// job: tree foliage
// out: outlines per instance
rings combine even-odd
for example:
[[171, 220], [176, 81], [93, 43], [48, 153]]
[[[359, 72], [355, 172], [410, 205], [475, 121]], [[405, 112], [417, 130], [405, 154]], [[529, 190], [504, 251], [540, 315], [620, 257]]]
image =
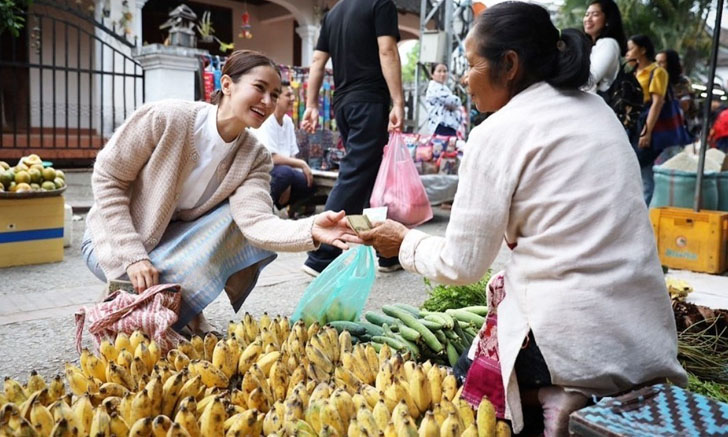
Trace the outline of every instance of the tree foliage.
[[[651, 38], [657, 51], [671, 48], [677, 51], [681, 56], [686, 75], [688, 75], [696, 69], [704, 69], [708, 59], [711, 42], [707, 19], [712, 4], [711, 0], [616, 0], [621, 12], [627, 39], [634, 34], [645, 34]], [[582, 19], [587, 7], [587, 0], [565, 0], [558, 23], [562, 28], [569, 27], [582, 28]]]
[[31, 0], [0, 0], [0, 36], [7, 30], [14, 37], [18, 37], [25, 23], [24, 11], [29, 7]]
[[403, 83], [414, 83], [415, 75], [415, 71], [417, 67], [417, 63], [419, 58], [420, 46], [420, 42], [418, 41], [409, 52], [407, 57], [406, 62], [403, 62], [402, 69], [402, 79]]

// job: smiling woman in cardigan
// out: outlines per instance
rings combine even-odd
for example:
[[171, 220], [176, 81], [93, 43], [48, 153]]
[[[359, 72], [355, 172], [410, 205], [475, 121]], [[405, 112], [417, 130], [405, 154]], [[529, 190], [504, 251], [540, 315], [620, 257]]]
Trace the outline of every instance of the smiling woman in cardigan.
[[280, 76], [274, 62], [260, 53], [240, 50], [233, 53], [224, 65], [220, 88], [215, 95], [212, 103], [166, 100], [145, 105], [133, 113], [115, 133], [97, 157], [92, 176], [94, 203], [88, 215], [82, 253], [89, 268], [100, 280], [129, 279], [138, 293], [162, 281], [182, 285], [182, 305], [176, 330], [188, 329], [187, 334], [202, 334], [213, 330], [202, 314], [203, 309], [225, 289], [236, 312], [256, 283], [260, 270], [276, 257], [274, 251], [311, 251], [321, 243], [347, 248], [341, 237], [348, 232], [342, 213], [327, 212], [304, 220], [284, 221], [273, 214], [270, 187], [271, 155], [246, 128], [258, 128], [273, 111], [281, 88]]

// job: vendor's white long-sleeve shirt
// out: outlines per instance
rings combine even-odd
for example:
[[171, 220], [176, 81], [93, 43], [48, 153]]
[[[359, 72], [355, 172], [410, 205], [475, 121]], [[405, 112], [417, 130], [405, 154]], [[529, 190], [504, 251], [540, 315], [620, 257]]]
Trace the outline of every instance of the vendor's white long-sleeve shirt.
[[508, 241], [518, 243], [505, 270], [505, 298], [498, 308], [498, 343], [507, 401], [507, 415], [513, 420], [514, 431], [519, 432], [523, 423], [518, 386], [513, 366], [525, 336], [532, 330], [555, 384], [591, 395], [610, 395], [657, 378], [669, 378], [680, 385], [686, 383], [686, 375], [678, 362], [675, 324], [643, 198], [639, 166], [624, 130], [602, 98], [591, 93], [560, 91], [541, 81], [516, 95], [510, 102], [472, 131], [459, 174], [460, 180], [445, 237], [435, 237], [416, 230], [409, 230], [398, 254], [402, 267], [442, 283], [471, 283], [481, 279], [497, 255], [505, 234]]

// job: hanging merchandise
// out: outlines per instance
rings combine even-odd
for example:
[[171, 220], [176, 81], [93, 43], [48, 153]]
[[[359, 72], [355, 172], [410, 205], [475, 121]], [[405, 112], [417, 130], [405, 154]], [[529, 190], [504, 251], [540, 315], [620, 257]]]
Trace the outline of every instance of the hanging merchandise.
[[253, 35], [251, 31], [252, 27], [250, 23], [250, 15], [247, 10], [247, 3], [244, 3], [244, 11], [241, 18], [241, 25], [240, 29], [241, 31], [238, 37], [248, 39], [252, 39]]
[[293, 90], [294, 99], [291, 117], [295, 126], [298, 126], [299, 122], [299, 114], [298, 112], [300, 103], [300, 99], [298, 98], [300, 85], [301, 85], [299, 81], [292, 80], [290, 83]]
[[212, 58], [209, 56], [203, 56], [207, 64], [203, 72], [204, 101], [210, 102], [212, 94], [214, 90], [214, 74], [212, 64]]
[[220, 56], [216, 56], [215, 61], [213, 65], [214, 85], [213, 90], [217, 90], [221, 88], [222, 65], [221, 61]]
[[326, 78], [323, 84], [323, 92], [321, 93], [323, 97], [322, 111], [323, 117], [323, 121], [322, 125], [324, 129], [330, 129], [330, 121], [331, 117], [330, 110], [330, 82]]

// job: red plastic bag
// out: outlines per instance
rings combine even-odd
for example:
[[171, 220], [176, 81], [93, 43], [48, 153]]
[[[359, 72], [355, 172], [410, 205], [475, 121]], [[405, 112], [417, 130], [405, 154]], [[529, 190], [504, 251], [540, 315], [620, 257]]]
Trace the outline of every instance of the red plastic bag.
[[384, 147], [384, 153], [370, 200], [370, 206], [375, 207], [384, 206], [388, 207], [388, 218], [395, 220], [409, 226], [416, 226], [430, 220], [433, 215], [432, 210], [423, 185], [414, 163], [402, 139], [402, 133], [395, 132], [390, 135], [389, 143]]

